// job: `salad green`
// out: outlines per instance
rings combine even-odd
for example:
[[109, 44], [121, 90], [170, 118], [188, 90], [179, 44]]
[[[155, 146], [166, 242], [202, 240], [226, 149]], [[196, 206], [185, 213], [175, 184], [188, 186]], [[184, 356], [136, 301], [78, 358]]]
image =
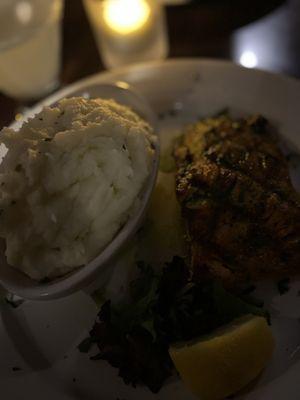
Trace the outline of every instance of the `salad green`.
[[104, 360], [119, 370], [119, 376], [123, 378], [125, 383], [133, 385], [144, 384], [153, 392], [159, 391], [165, 381], [173, 372], [174, 368], [168, 352], [171, 343], [189, 340], [208, 333], [240, 316], [247, 314], [260, 315], [269, 318], [268, 313], [263, 309], [246, 300], [240, 295], [234, 295], [225, 290], [220, 283], [211, 281], [196, 281], [182, 257], [174, 257], [171, 263], [166, 264], [165, 268], [159, 273], [143, 263], [139, 263], [139, 276], [130, 283], [130, 297], [128, 301], [113, 305], [109, 299], [103, 304], [99, 312], [98, 317], [88, 337], [78, 347], [83, 352], [89, 352], [95, 343], [99, 350], [91, 359], [96, 360]]

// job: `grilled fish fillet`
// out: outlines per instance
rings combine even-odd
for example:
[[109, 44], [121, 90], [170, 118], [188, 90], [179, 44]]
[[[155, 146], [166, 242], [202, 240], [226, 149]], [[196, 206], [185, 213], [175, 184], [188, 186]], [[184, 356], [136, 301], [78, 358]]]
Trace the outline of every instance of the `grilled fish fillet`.
[[195, 275], [202, 279], [213, 276], [221, 280], [228, 286], [233, 286], [240, 282], [263, 279], [269, 277], [285, 277], [300, 270], [300, 207], [299, 194], [294, 190], [289, 177], [288, 165], [269, 128], [267, 120], [261, 116], [252, 116], [245, 119], [233, 120], [227, 114], [218, 117], [205, 119], [186, 129], [181, 141], [176, 147], [174, 153], [177, 167], [176, 192], [186, 224], [191, 257], [191, 264]]

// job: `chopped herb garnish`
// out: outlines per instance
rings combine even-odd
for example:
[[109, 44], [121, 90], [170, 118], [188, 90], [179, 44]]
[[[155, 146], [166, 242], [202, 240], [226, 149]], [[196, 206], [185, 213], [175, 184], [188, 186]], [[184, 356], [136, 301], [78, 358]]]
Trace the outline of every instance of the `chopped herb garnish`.
[[267, 131], [268, 120], [264, 117], [261, 115], [254, 115], [249, 121], [249, 125], [256, 134], [265, 134]]
[[7, 296], [5, 298], [5, 302], [14, 308], [16, 308], [20, 306], [24, 301], [23, 299], [16, 296], [12, 294], [7, 294]]
[[18, 172], [19, 172], [23, 169], [22, 168], [21, 164], [19, 164], [15, 167], [15, 171]]
[[18, 306], [15, 302], [7, 298], [5, 298], [5, 302], [14, 308], [17, 308]]
[[248, 286], [244, 287], [242, 291], [242, 295], [248, 295], [252, 293], [252, 292], [256, 290], [256, 286], [253, 284], [249, 284]]
[[286, 159], [290, 164], [293, 168], [296, 168], [300, 166], [300, 154], [295, 152], [290, 152], [290, 153], [286, 155]]
[[236, 122], [233, 122], [232, 124], [232, 128], [236, 130], [240, 128], [241, 127], [240, 123]]
[[90, 337], [85, 339], [78, 345], [78, 347], [79, 351], [85, 353], [87, 353], [90, 349], [93, 343], [93, 341]]
[[44, 140], [45, 142], [49, 142], [52, 141], [52, 138], [45, 138]]
[[281, 295], [282, 295], [288, 292], [290, 288], [289, 283], [290, 285], [290, 280], [289, 278], [285, 278], [279, 281], [278, 280], [277, 287], [280, 294]]
[[[211, 118], [216, 118], [224, 116], [229, 116], [229, 113], [230, 111], [228, 107], [224, 107], [226, 108], [221, 109], [215, 113], [213, 114]], [[202, 116], [200, 117], [199, 118], [199, 119], [203, 119], [203, 116]]]
[[[249, 295], [241, 295], [241, 298], [246, 302], [249, 304], [251, 304], [256, 307], [261, 308], [264, 306], [264, 301], [255, 297], [251, 296], [253, 295], [247, 294]], [[266, 312], [265, 316], [269, 323], [270, 323], [270, 316], [268, 312]]]
[[171, 117], [174, 117], [178, 115], [178, 110], [172, 109], [170, 109], [168, 113]]
[[52, 280], [47, 277], [43, 278], [41, 281], [40, 279], [40, 283], [43, 283], [41, 284], [46, 283], [44, 284], [51, 282], [51, 281]]
[[199, 82], [201, 79], [201, 74], [197, 72], [196, 72], [194, 76], [194, 82]]

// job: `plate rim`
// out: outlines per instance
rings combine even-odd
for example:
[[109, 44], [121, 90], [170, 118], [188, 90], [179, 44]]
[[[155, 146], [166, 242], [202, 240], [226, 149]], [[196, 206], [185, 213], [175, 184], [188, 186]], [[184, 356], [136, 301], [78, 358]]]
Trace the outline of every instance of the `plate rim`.
[[[300, 91], [300, 77], [298, 78], [281, 72], [277, 72], [256, 68], [247, 68], [231, 60], [223, 58], [199, 57], [175, 57], [162, 60], [156, 60], [137, 63], [123, 66], [110, 70], [104, 70], [86, 76], [65, 85], [36, 103], [25, 111], [20, 119], [13, 119], [9, 125], [10, 128], [16, 129], [22, 124], [23, 120], [33, 114], [39, 112], [41, 108], [52, 103], [74, 91], [79, 90], [81, 87], [98, 83], [119, 83], [118, 76], [133, 75], [138, 72], [146, 69], [151, 70], [161, 67], [168, 68], [175, 66], [204, 66], [208, 67], [210, 66], [224, 68], [231, 68], [243, 73], [251, 75], [259, 75], [267, 79], [271, 78], [284, 81], [287, 85], [294, 85], [298, 86]], [[126, 80], [121, 77], [121, 84]]]
[[57, 93], [65, 88], [101, 77], [108, 77], [116, 75], [124, 75], [129, 72], [133, 72], [144, 69], [152, 69], [161, 66], [183, 65], [188, 64], [195, 65], [200, 64], [202, 65], [209, 64], [227, 67], [232, 67], [244, 72], [259, 74], [271, 77], [279, 78], [295, 84], [300, 85], [300, 77], [298, 78], [283, 72], [278, 72], [257, 68], [251, 68], [245, 67], [231, 60], [224, 58], [200, 57], [174, 57], [161, 60], [146, 61], [123, 66], [110, 70], [104, 70], [88, 75], [65, 86], [56, 92]]

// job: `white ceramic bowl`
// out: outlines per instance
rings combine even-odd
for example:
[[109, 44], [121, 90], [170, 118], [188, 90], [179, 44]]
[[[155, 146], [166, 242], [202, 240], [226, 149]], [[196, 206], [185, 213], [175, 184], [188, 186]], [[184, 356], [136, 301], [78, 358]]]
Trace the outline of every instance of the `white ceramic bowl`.
[[[58, 298], [68, 295], [77, 290], [82, 289], [92, 284], [96, 281], [100, 284], [106, 281], [113, 267], [113, 261], [122, 247], [127, 243], [137, 230], [141, 223], [147, 207], [156, 180], [159, 158], [159, 146], [158, 141], [154, 144], [155, 154], [151, 172], [143, 189], [140, 195], [140, 199], [139, 206], [114, 238], [98, 256], [91, 262], [62, 277], [47, 283], [40, 283], [31, 279], [7, 264], [5, 254], [5, 244], [3, 239], [0, 244], [0, 282], [6, 290], [25, 299], [44, 300]], [[120, 103], [129, 106], [152, 125], [155, 132], [156, 126], [156, 118], [146, 100], [138, 94], [124, 82], [119, 82], [111, 84], [103, 84], [93, 83], [93, 79], [88, 79], [73, 85], [65, 89], [60, 91], [43, 101], [23, 115], [22, 119], [12, 124], [11, 127], [16, 130], [19, 129], [23, 122], [39, 112], [43, 106], [55, 104], [60, 99], [65, 97], [82, 96], [93, 98], [101, 97], [114, 99]]]

